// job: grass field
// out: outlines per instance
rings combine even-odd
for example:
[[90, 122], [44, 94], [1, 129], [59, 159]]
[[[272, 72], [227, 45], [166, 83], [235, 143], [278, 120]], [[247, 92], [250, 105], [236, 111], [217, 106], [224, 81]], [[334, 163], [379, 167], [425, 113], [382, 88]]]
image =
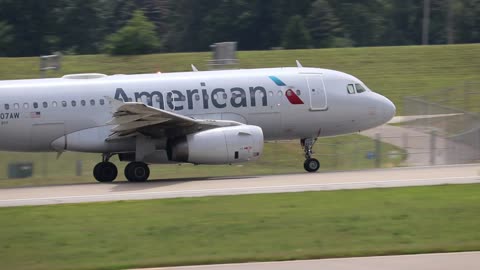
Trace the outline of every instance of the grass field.
[[[92, 174], [93, 167], [100, 161], [100, 155], [96, 154], [64, 153], [58, 161], [55, 153], [20, 153], [0, 152], [0, 188], [21, 186], [94, 182]], [[303, 172], [303, 152], [298, 141], [276, 142], [265, 143], [264, 153], [259, 161], [234, 165], [220, 165], [212, 166], [204, 165], [196, 166], [188, 164], [178, 165], [150, 165], [152, 172], [150, 179], [164, 179], [184, 177], [228, 176], [239, 175], [278, 174], [284, 173]], [[374, 141], [359, 135], [350, 135], [342, 137], [321, 139], [315, 146], [315, 156], [321, 161], [322, 171], [373, 168], [376, 160], [367, 159], [367, 153], [375, 151]], [[34, 162], [34, 177], [23, 179], [6, 179], [8, 164], [17, 162]], [[382, 144], [382, 167], [392, 167], [399, 166], [405, 158], [405, 151], [388, 144]], [[76, 176], [76, 160], [82, 161], [82, 176]], [[115, 161], [119, 169], [119, 179], [123, 179], [123, 169], [126, 163]], [[397, 153], [393, 157], [390, 153]]]
[[[296, 58], [305, 65], [328, 68], [345, 71], [359, 77], [374, 90], [392, 99], [396, 105], [398, 114], [403, 114], [402, 97], [410, 95], [422, 95], [438, 89], [462, 86], [465, 81], [480, 81], [480, 44], [463, 45], [384, 47], [300, 50], [244, 51], [238, 53], [241, 68], [294, 66]], [[103, 55], [64, 56], [61, 72], [50, 72], [49, 76], [60, 76], [64, 74], [94, 72], [117, 74], [181, 71], [189, 70], [192, 63], [200, 69], [205, 70], [211, 53], [195, 53], [160, 54], [123, 57], [114, 57]], [[294, 172], [303, 171], [302, 165], [303, 159], [301, 150], [296, 142], [274, 146], [267, 144], [265, 156], [259, 162], [236, 166], [154, 166], [153, 177], [159, 178], [277, 173]], [[66, 183], [91, 181], [91, 169], [99, 159], [97, 155], [66, 154], [59, 161], [55, 161], [55, 154], [28, 154], [0, 153], [0, 179], [5, 177], [8, 163], [16, 161], [35, 161], [35, 177], [25, 180], [0, 180], [0, 187], [49, 183]], [[320, 140], [324, 145], [317, 145], [317, 152], [325, 170], [371, 168], [374, 162], [365, 158], [366, 153], [373, 149], [373, 141], [365, 138], [357, 139], [362, 141], [361, 145], [350, 142], [356, 137], [347, 136]], [[0, 58], [0, 79], [39, 78], [39, 58]], [[400, 165], [403, 156], [385, 160], [383, 166], [387, 167]], [[75, 160], [85, 160], [81, 177], [75, 176]], [[480, 111], [480, 106], [474, 106], [480, 102], [480, 95], [472, 95], [469, 107], [476, 111]], [[459, 91], [449, 95], [458, 99], [465, 96]], [[390, 146], [384, 146], [387, 152], [400, 151]], [[462, 101], [452, 103], [461, 106]]]
[[[353, 74], [363, 80], [370, 88], [392, 99], [398, 108], [398, 113], [402, 114], [403, 110], [402, 97], [410, 95], [421, 95], [435, 90], [463, 86], [465, 81], [475, 81], [480, 82], [480, 44], [470, 44], [466, 45], [383, 47], [298, 50], [242, 51], [238, 53], [241, 68], [294, 66], [296, 59], [300, 60], [304, 66], [310, 66], [334, 69]], [[207, 62], [211, 57], [210, 52], [198, 53], [159, 54], [125, 57], [112, 57], [104, 55], [65, 56], [60, 73], [52, 72], [48, 76], [60, 76], [64, 74], [91, 72], [98, 72], [108, 74], [121, 74], [181, 71], [190, 70], [190, 64], [194, 64], [200, 69], [205, 70]], [[39, 78], [39, 58], [0, 58], [0, 79]], [[480, 110], [480, 106], [475, 106]]]
[[2, 269], [118, 269], [168, 265], [300, 259], [335, 257], [480, 250], [480, 203], [480, 184], [425, 187], [296, 193], [135, 201], [32, 207], [0, 208], [0, 260]]

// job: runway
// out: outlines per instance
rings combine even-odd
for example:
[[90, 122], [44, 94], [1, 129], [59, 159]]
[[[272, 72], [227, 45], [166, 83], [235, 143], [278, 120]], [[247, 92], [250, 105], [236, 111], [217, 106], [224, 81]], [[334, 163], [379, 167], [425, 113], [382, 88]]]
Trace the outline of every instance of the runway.
[[450, 270], [454, 269], [471, 270], [477, 270], [480, 264], [480, 252], [463, 252], [461, 253], [448, 253], [430, 254], [408, 255], [348, 258], [308, 260], [277, 262], [253, 263], [214, 265], [177, 267], [157, 268], [151, 268], [147, 270], [204, 270], [208, 269], [217, 270], [286, 270], [309, 269], [324, 269], [347, 270], [382, 270], [386, 269], [393, 270]]
[[41, 205], [108, 201], [127, 200], [140, 200], [166, 198], [229, 195], [268, 193], [313, 191], [348, 189], [379, 188], [452, 184], [480, 183], [479, 171], [480, 165], [469, 165], [403, 168], [337, 172], [317, 173], [240, 177], [225, 177], [163, 180], [155, 180], [144, 183], [115, 182], [106, 184], [100, 183], [38, 187], [0, 189], [0, 207], [6, 207], [32, 205]]

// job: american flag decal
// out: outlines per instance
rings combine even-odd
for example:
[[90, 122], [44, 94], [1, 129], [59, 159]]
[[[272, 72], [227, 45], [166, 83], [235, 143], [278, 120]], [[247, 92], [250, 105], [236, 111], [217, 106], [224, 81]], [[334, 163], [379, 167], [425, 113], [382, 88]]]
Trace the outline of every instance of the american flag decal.
[[30, 114], [30, 118], [40, 118], [41, 114], [40, 112], [31, 112]]

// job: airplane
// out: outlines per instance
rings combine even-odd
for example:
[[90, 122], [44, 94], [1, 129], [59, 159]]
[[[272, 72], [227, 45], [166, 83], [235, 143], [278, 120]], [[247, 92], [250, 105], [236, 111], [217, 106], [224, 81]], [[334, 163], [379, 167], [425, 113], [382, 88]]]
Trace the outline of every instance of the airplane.
[[316, 172], [320, 167], [320, 162], [312, 156], [312, 147], [318, 138], [353, 133], [383, 125], [395, 116], [396, 106], [387, 98], [371, 90], [358, 78], [343, 72], [327, 69], [303, 67], [297, 60], [297, 67], [206, 71], [199, 71], [193, 66], [191, 72], [160, 73], [129, 75], [107, 75], [95, 73], [65, 75], [61, 78], [0, 81], [0, 151], [57, 152], [59, 156], [66, 151], [101, 153], [102, 160], [93, 168], [93, 177], [100, 182], [111, 182], [116, 179], [118, 172], [117, 166], [109, 161], [112, 156], [118, 155], [120, 161], [128, 162], [124, 171], [126, 179], [131, 182], [145, 182], [150, 176], [149, 164], [185, 163], [202, 164], [229, 164], [256, 160], [262, 155], [264, 140], [284, 140], [299, 139], [305, 156], [304, 169], [309, 172]]

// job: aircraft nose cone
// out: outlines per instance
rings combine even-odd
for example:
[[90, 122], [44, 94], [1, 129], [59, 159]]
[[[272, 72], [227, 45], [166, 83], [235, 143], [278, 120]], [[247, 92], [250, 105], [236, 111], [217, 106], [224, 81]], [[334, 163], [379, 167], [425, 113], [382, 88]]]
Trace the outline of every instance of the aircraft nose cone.
[[395, 116], [396, 112], [396, 108], [392, 101], [391, 101], [387, 98], [384, 97], [383, 108], [383, 113], [385, 122], [387, 122], [389, 121]]

